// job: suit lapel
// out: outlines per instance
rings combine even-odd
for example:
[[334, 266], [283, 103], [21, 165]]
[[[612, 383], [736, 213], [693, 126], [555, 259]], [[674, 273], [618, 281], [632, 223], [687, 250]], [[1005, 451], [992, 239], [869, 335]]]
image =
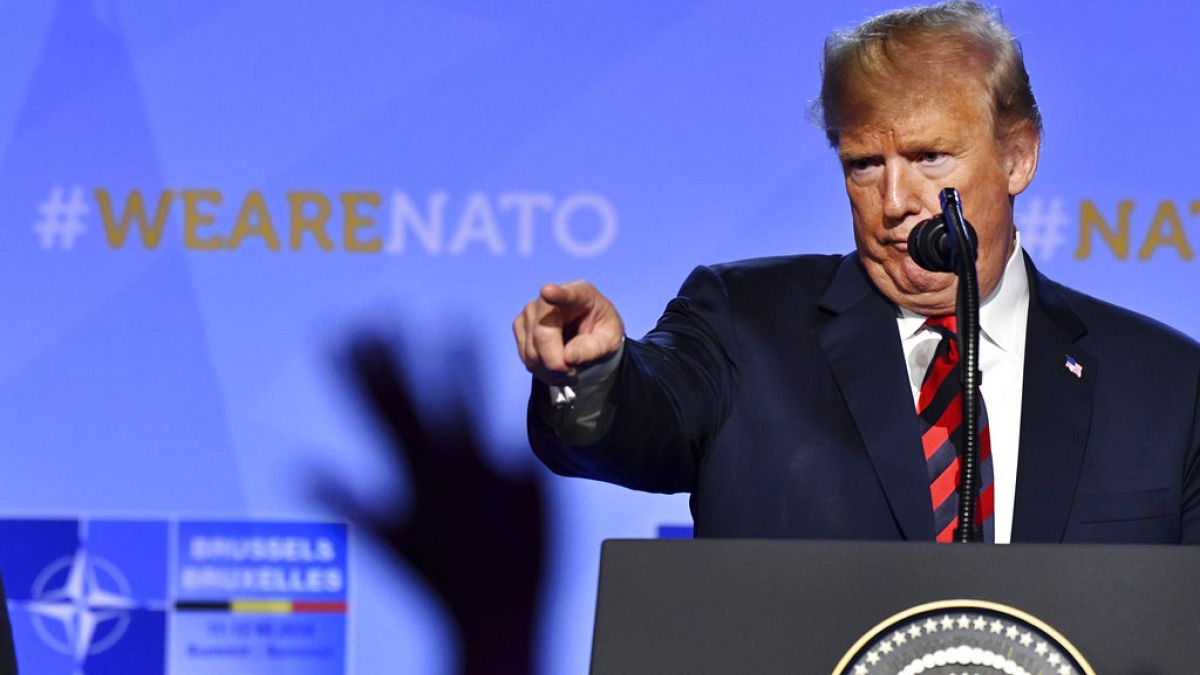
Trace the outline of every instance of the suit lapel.
[[[1058, 542], [1062, 540], [1078, 483], [1091, 421], [1095, 378], [1101, 367], [1095, 357], [1079, 348], [1076, 342], [1087, 332], [1084, 324], [1066, 304], [1051, 282], [1041, 276], [1026, 257], [1031, 292], [1025, 351], [1017, 479], [1012, 541]], [[1082, 373], [1078, 376], [1066, 368], [1068, 356], [1081, 365]]]
[[896, 323], [895, 309], [870, 283], [856, 256], [851, 253], [842, 260], [832, 284], [822, 297], [821, 307], [833, 314], [830, 322], [819, 331], [818, 341], [863, 441], [893, 513], [907, 540], [932, 540], [934, 536], [926, 466], [921, 452], [920, 429], [911, 396], [911, 388]]

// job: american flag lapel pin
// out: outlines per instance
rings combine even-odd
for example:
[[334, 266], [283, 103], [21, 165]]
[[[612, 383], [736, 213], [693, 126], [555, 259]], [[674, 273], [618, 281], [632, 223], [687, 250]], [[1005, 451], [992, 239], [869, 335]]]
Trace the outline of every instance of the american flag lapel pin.
[[1064, 365], [1064, 369], [1074, 375], [1078, 379], [1082, 379], [1083, 370], [1083, 366], [1076, 361], [1072, 356], [1066, 355], [1066, 359]]

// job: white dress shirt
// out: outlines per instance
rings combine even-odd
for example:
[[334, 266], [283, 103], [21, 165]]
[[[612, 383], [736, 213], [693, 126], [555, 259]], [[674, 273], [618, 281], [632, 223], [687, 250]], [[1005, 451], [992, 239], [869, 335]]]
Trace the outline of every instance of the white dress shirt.
[[[1018, 234], [1015, 247], [997, 287], [980, 305], [980, 368], [983, 374], [981, 387], [988, 414], [993, 464], [995, 543], [1009, 543], [1011, 538], [1020, 425], [1025, 341], [1029, 300], [1029, 286]], [[618, 352], [604, 361], [581, 369], [575, 387], [550, 386], [550, 400], [558, 410], [552, 422], [564, 443], [585, 444], [599, 440], [607, 426], [607, 416], [613, 411], [604, 408], [614, 375], [624, 349], [623, 341]], [[910, 379], [915, 410], [921, 384], [940, 339], [940, 334], [924, 327], [925, 317], [900, 307], [897, 322]]]

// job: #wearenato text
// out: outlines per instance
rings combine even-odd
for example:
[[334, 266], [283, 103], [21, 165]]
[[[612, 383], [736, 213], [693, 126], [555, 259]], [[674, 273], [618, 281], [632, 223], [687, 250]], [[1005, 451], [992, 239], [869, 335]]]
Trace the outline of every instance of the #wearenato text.
[[561, 252], [577, 257], [593, 257], [609, 250], [619, 230], [617, 211], [606, 197], [595, 192], [574, 192], [560, 198], [548, 192], [504, 192], [494, 196], [473, 191], [460, 201], [444, 191], [432, 192], [421, 202], [401, 191], [393, 192], [386, 209], [380, 192], [352, 191], [333, 194], [302, 190], [285, 192], [285, 205], [269, 205], [261, 190], [249, 191], [232, 202], [216, 189], [163, 190], [151, 202], [137, 189], [116, 196], [105, 188], [96, 188], [94, 196], [110, 248], [125, 249], [135, 228], [142, 248], [157, 249], [170, 222], [182, 228], [183, 248], [198, 251], [235, 251], [253, 241], [271, 251], [300, 251], [311, 247], [327, 252], [403, 254], [410, 251], [426, 254], [457, 256], [477, 249], [494, 256], [533, 256], [540, 233], [549, 232], [550, 239]]

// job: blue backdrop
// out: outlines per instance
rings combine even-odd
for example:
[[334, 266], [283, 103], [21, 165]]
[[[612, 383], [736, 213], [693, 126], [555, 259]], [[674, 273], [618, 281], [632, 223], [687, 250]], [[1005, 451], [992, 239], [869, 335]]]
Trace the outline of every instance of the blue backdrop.
[[[525, 444], [523, 416], [528, 380], [511, 345], [510, 320], [543, 282], [588, 277], [619, 305], [632, 336], [645, 332], [693, 265], [767, 254], [848, 251], [852, 246], [848, 210], [837, 160], [805, 113], [819, 86], [819, 54], [825, 33], [888, 7], [884, 3], [712, 2], [151, 2], [65, 1], [0, 3], [0, 474], [0, 508], [8, 517], [96, 517], [324, 520], [342, 517], [317, 496], [321, 482], [335, 480], [402, 515], [413, 508], [409, 474], [389, 463], [389, 442], [346, 374], [347, 345], [368, 334], [401, 346], [420, 405], [433, 415], [465, 388], [492, 467], [506, 476], [537, 470]], [[1002, 9], [1021, 40], [1047, 127], [1038, 177], [1016, 208], [1024, 244], [1047, 275], [1200, 336], [1193, 255], [1199, 242], [1200, 62], [1194, 47], [1200, 7], [1151, 1], [1091, 6], [1014, 1]], [[547, 479], [547, 547], [536, 656], [540, 673], [584, 672], [588, 660], [599, 543], [603, 538], [653, 536], [661, 523], [688, 524], [686, 497], [637, 494], [597, 483]], [[347, 670], [359, 673], [453, 671], [457, 636], [421, 576], [352, 527]]]

